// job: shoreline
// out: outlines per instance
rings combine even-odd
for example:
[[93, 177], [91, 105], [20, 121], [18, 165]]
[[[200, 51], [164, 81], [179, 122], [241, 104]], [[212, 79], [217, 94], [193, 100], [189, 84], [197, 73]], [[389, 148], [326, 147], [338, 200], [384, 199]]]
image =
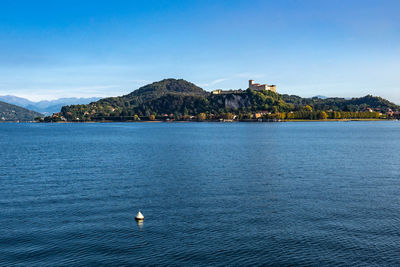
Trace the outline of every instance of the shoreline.
[[398, 121], [398, 119], [338, 119], [316, 120], [312, 120], [299, 119], [295, 120], [265, 120], [261, 121], [257, 120], [249, 120], [235, 121], [231, 120], [225, 121], [214, 121], [208, 120], [198, 121], [192, 120], [194, 121], [165, 121], [161, 120], [147, 121], [67, 121], [51, 122], [21, 121], [4, 121], [0, 122], [1, 123], [29, 123], [52, 124], [61, 124], [78, 123], [76, 124], [83, 123], [205, 123], [203, 122], [212, 123], [259, 123], [294, 122], [357, 122], [376, 121], [374, 122], [381, 121]]

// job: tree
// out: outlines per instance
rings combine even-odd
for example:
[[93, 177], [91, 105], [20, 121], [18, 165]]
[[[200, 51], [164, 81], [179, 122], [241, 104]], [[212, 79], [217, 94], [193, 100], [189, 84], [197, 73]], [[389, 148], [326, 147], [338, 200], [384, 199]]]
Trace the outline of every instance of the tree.
[[318, 115], [320, 115], [320, 119], [325, 120], [328, 118], [328, 114], [324, 111], [323, 111]]
[[34, 118], [34, 121], [38, 122], [42, 122], [43, 120], [44, 119], [39, 116], [38, 116]]
[[206, 114], [204, 113], [200, 113], [198, 116], [198, 120], [202, 121], [206, 119]]
[[153, 121], [154, 119], [155, 121], [155, 116], [156, 115], [152, 114], [149, 116], [149, 120]]
[[232, 120], [234, 116], [234, 114], [230, 113], [226, 113], [222, 114], [222, 115], [224, 119]]
[[310, 111], [310, 112], [314, 109], [309, 105], [307, 105], [304, 107], [306, 111]]

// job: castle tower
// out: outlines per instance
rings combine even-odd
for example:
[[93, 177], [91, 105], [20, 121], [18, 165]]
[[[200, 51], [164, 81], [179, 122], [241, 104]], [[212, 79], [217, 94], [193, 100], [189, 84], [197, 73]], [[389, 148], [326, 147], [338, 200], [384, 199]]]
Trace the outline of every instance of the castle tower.
[[254, 83], [254, 80], [249, 80], [249, 88], [251, 88]]

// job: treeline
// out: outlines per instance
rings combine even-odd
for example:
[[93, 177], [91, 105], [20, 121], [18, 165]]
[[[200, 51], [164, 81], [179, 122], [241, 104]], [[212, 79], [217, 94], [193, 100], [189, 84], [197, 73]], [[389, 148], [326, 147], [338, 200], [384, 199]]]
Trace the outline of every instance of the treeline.
[[364, 97], [347, 99], [343, 98], [320, 98], [316, 97], [310, 98], [302, 98], [298, 96], [292, 95], [282, 95], [283, 100], [287, 103], [291, 104], [297, 109], [306, 106], [312, 106], [314, 110], [326, 110], [352, 112], [362, 112], [369, 108], [372, 108], [376, 111], [381, 111], [385, 112], [389, 109], [398, 110], [399, 106], [383, 98], [370, 95]]
[[[224, 120], [235, 121], [253, 121], [266, 120], [270, 121], [283, 120], [324, 120], [369, 119], [385, 119], [396, 118], [394, 117], [389, 117], [377, 112], [342, 112], [308, 111], [296, 111], [298, 112], [266, 113], [262, 113], [240, 112], [236, 113], [232, 112], [214, 113], [200, 113], [196, 115], [168, 114], [151, 114], [147, 116], [140, 116], [136, 114], [132, 116], [101, 116], [93, 117], [89, 120], [79, 118], [70, 120], [74, 122], [82, 122], [95, 121], [99, 122], [104, 121], [122, 122], [139, 121], [220, 121]], [[37, 119], [45, 122], [59, 122], [64, 120], [58, 116], [54, 116], [52, 117], [46, 117], [42, 120], [38, 117]]]
[[386, 118], [388, 117], [377, 112], [343, 112], [309, 111], [298, 111], [296, 112], [283, 113], [273, 114], [267, 114], [262, 118], [269, 119], [292, 120], [326, 120], [330, 119], [334, 120], [343, 119], [375, 119]]

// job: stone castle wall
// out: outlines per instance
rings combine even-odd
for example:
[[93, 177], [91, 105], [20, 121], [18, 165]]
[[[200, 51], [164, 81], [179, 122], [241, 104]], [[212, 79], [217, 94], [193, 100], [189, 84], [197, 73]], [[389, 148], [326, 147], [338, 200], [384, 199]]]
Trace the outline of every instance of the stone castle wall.
[[260, 84], [256, 83], [255, 84], [253, 80], [249, 80], [249, 89], [257, 91], [262, 90], [269, 90], [275, 92], [276, 92], [276, 85]]

